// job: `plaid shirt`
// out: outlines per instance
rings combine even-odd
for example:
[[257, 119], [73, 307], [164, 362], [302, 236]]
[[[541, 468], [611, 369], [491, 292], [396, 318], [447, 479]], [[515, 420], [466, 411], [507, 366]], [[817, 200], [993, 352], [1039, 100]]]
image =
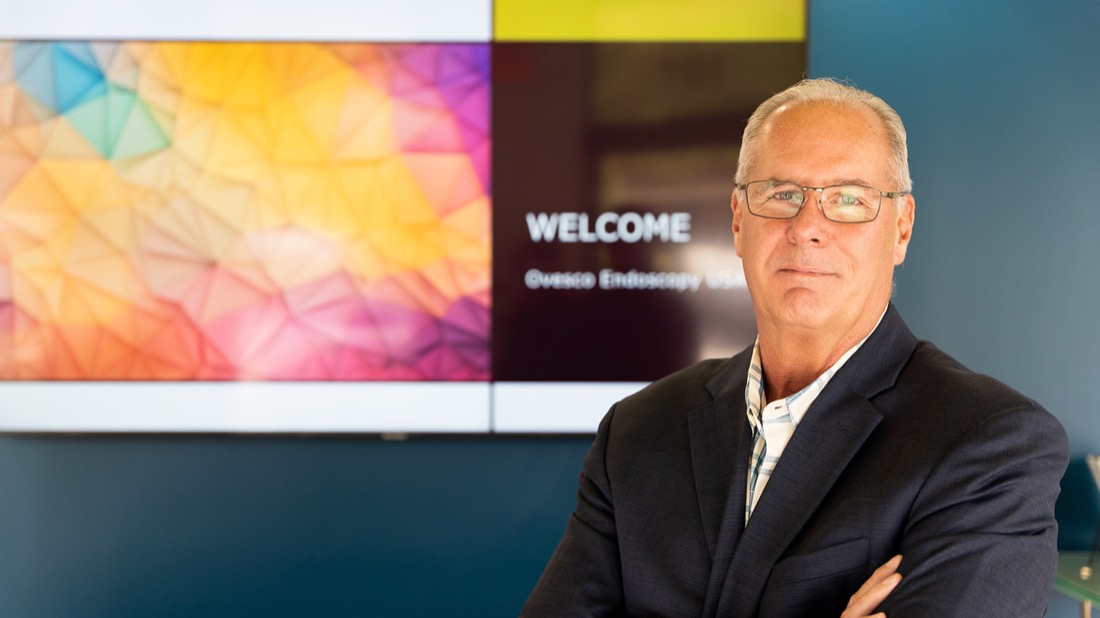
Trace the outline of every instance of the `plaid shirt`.
[[822, 391], [832, 377], [863, 344], [866, 338], [851, 348], [836, 362], [810, 384], [798, 392], [783, 399], [769, 403], [764, 402], [764, 383], [761, 364], [758, 338], [755, 344], [749, 369], [745, 395], [748, 421], [753, 431], [754, 446], [748, 474], [746, 505], [746, 525], [792, 434], [813, 402]]

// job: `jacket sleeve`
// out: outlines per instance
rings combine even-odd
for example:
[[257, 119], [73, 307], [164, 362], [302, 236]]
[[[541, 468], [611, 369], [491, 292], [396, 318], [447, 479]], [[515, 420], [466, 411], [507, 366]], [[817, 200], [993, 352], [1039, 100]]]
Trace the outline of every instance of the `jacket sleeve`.
[[579, 482], [576, 508], [570, 517], [563, 537], [527, 601], [521, 615], [530, 617], [597, 616], [617, 615], [623, 613], [623, 590], [614, 510], [605, 459], [614, 407], [601, 422], [594, 442], [585, 459]]
[[1053, 509], [1069, 456], [1066, 435], [1058, 421], [1039, 407], [1029, 404], [996, 414], [963, 433], [925, 482], [917, 496], [901, 544], [903, 580], [880, 608], [891, 618], [971, 616], [1042, 616], [1045, 612], [1057, 566], [1057, 526]]

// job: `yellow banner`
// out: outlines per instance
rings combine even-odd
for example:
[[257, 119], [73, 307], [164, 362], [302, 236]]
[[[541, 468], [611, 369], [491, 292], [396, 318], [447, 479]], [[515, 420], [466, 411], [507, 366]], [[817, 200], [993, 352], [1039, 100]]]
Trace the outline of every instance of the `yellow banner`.
[[806, 40], [806, 0], [558, 0], [551, 2], [544, 0], [495, 0], [494, 5], [494, 41], [729, 41], [798, 42]]

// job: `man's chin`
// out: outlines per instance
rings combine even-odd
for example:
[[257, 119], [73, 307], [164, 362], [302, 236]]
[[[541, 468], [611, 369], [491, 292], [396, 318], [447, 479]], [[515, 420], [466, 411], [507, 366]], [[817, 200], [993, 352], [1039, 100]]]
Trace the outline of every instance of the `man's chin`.
[[778, 312], [779, 320], [784, 326], [809, 329], [819, 329], [828, 325], [831, 317], [835, 312], [833, 306], [822, 298], [820, 294], [806, 290], [797, 290], [787, 294], [783, 304]]

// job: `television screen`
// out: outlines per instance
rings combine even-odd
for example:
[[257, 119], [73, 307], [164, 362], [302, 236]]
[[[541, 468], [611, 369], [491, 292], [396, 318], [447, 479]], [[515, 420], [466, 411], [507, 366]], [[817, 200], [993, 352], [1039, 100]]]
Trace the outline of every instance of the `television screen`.
[[502, 431], [568, 431], [578, 426], [593, 428], [610, 403], [651, 381], [703, 358], [729, 355], [751, 343], [756, 333], [741, 268], [732, 244], [730, 199], [741, 135], [747, 118], [762, 99], [796, 81], [804, 68], [804, 48], [799, 44], [697, 43], [539, 43], [500, 43], [493, 46], [493, 309], [492, 366], [495, 428]]
[[391, 25], [349, 43], [337, 27], [307, 40], [279, 28], [251, 33], [257, 40], [203, 40], [190, 31], [141, 30], [148, 24], [91, 20], [81, 38], [49, 37], [49, 20], [30, 11], [25, 28], [0, 43], [0, 381], [0, 431], [572, 433], [592, 431], [609, 404], [648, 382], [701, 358], [732, 354], [755, 336], [743, 279], [732, 245], [728, 204], [743, 122], [757, 103], [805, 73], [802, 42], [526, 41], [489, 36], [461, 24], [451, 38]]

